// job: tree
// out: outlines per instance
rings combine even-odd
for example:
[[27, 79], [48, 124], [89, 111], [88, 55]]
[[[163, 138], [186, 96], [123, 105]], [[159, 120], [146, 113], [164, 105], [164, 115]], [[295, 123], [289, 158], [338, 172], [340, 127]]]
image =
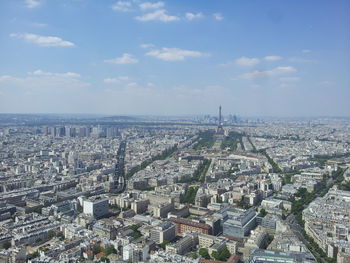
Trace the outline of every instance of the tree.
[[237, 203], [238, 207], [245, 209], [249, 209], [250, 207], [250, 205], [246, 203], [246, 201], [244, 197], [245, 196], [242, 196], [240, 201]]
[[3, 245], [4, 250], [5, 249], [9, 249], [11, 247], [11, 243], [8, 241], [6, 241]]
[[263, 250], [264, 249], [268, 249], [266, 248], [270, 245], [274, 238], [274, 236], [270, 235], [268, 235], [266, 240], [265, 241], [262, 245]]
[[169, 241], [168, 240], [164, 240], [160, 245], [160, 247], [164, 249], [165, 250], [167, 244], [169, 244]]
[[201, 131], [198, 136], [198, 138], [199, 138], [197, 142], [193, 147], [193, 149], [197, 150], [201, 150], [203, 148], [211, 148], [214, 144], [215, 140], [214, 140], [213, 136], [215, 132], [214, 130], [208, 130], [204, 131]]
[[65, 238], [63, 232], [59, 232], [59, 234], [58, 232], [56, 236], [61, 240], [63, 240]]
[[110, 263], [110, 260], [106, 257], [101, 257], [99, 261], [97, 262], [106, 263]]
[[116, 251], [114, 247], [112, 246], [110, 246], [105, 248], [101, 251], [104, 253], [108, 256], [109, 255], [113, 253], [116, 253]]
[[135, 225], [131, 225], [129, 228], [134, 231], [137, 231], [139, 227], [137, 226], [139, 225], [133, 224]]
[[52, 230], [51, 229], [48, 233], [48, 238], [51, 239], [54, 237], [55, 237], [55, 232]]
[[190, 258], [195, 259], [199, 258], [198, 257], [198, 254], [196, 252], [192, 252], [190, 256]]
[[210, 255], [209, 254], [208, 249], [204, 248], [201, 248], [199, 251], [199, 255], [204, 258], [206, 259], [210, 259]]
[[31, 260], [29, 259], [35, 259], [33, 258], [39, 257], [39, 252], [37, 251], [33, 253], [27, 255], [27, 259]]
[[133, 239], [137, 239], [141, 237], [142, 235], [138, 230], [136, 231], [134, 231], [132, 235]]
[[301, 188], [299, 188], [297, 194], [296, 192], [295, 196], [303, 198], [308, 194], [307, 191], [307, 189], [303, 187]]
[[260, 211], [260, 215], [261, 217], [265, 217], [267, 213], [265, 209], [263, 207]]
[[98, 245], [97, 244], [93, 246], [92, 250], [95, 255], [101, 252], [102, 252], [102, 248]]
[[137, 239], [141, 237], [142, 235], [138, 229], [140, 227], [136, 224], [132, 225], [129, 227], [132, 231], [133, 229], [132, 237], [135, 239]]
[[219, 260], [219, 252], [217, 251], [213, 251], [211, 255], [213, 259], [214, 258], [215, 260]]
[[195, 197], [197, 192], [199, 188], [198, 186], [192, 186], [194, 187], [189, 187], [186, 191], [184, 196], [181, 201], [181, 203], [190, 203], [194, 204], [195, 200]]
[[34, 208], [32, 208], [31, 212], [34, 212], [40, 214], [42, 213], [42, 208], [38, 207]]
[[219, 253], [219, 258], [217, 258], [221, 261], [227, 261], [227, 260], [231, 255], [231, 254], [227, 248], [222, 249]]

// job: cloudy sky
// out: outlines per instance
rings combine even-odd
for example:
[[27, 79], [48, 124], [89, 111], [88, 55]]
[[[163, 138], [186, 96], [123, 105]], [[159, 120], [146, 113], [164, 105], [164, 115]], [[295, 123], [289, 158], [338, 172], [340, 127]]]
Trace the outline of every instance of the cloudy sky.
[[248, 116], [350, 116], [350, 1], [346, 0], [248, 0], [195, 0], [151, 1], [133, 0], [129, 1], [93, 0], [6, 0], [0, 2], [0, 113], [76, 113], [181, 115], [186, 114], [216, 114], [218, 106], [222, 104], [223, 112]]

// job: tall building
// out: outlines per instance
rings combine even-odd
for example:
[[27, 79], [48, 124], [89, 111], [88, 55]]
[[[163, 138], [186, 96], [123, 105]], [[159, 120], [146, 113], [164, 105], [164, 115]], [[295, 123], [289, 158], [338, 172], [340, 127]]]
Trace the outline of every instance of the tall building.
[[93, 216], [97, 218], [101, 217], [107, 214], [108, 214], [109, 205], [108, 200], [107, 198], [98, 198], [100, 199], [95, 198], [97, 199], [84, 200], [83, 205], [83, 213], [89, 215]]
[[156, 243], [156, 244], [160, 244], [165, 241], [171, 241], [175, 238], [176, 234], [176, 232], [175, 225], [170, 222], [164, 222], [158, 226], [153, 228], [150, 233], [150, 239]]
[[223, 127], [222, 110], [221, 104], [219, 107], [219, 113], [218, 126], [216, 132], [216, 137], [220, 138], [224, 138], [222, 137], [226, 136], [226, 133]]
[[252, 229], [256, 226], [256, 213], [254, 209], [250, 209], [246, 210], [227, 206], [222, 209], [215, 214], [213, 214], [217, 216], [221, 216], [223, 224], [223, 234], [226, 235], [235, 237], [239, 238], [243, 238], [249, 234]]
[[132, 243], [125, 246], [123, 246], [123, 260], [126, 261], [136, 263], [141, 262], [145, 262], [149, 257], [149, 246], [147, 245], [143, 245], [140, 243], [134, 244]]

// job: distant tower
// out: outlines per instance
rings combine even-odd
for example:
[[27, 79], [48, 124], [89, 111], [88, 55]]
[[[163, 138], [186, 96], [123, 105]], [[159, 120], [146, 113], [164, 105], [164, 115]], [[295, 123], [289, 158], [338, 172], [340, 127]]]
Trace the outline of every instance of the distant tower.
[[216, 131], [216, 135], [217, 137], [221, 137], [225, 136], [225, 130], [223, 128], [222, 112], [222, 108], [220, 104], [219, 109], [219, 117], [218, 126]]

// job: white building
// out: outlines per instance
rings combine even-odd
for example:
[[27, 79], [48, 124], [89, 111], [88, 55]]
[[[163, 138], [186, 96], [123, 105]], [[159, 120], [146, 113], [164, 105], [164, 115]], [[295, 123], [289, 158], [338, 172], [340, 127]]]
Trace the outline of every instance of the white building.
[[123, 261], [140, 262], [145, 262], [149, 257], [149, 246], [145, 245], [144, 247], [142, 244], [129, 244], [123, 247]]
[[109, 205], [108, 200], [107, 198], [99, 198], [101, 199], [96, 199], [84, 200], [83, 205], [83, 212], [84, 214], [93, 216], [98, 218], [108, 214]]

